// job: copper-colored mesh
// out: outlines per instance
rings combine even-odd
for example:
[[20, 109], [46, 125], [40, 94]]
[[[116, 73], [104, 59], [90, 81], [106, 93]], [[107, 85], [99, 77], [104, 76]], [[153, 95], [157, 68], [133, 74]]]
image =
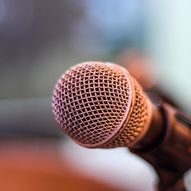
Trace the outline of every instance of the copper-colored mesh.
[[137, 84], [133, 82], [127, 71], [123, 68], [114, 64], [97, 62], [89, 62], [85, 63], [82, 63], [75, 66], [62, 75], [55, 87], [53, 94], [53, 100], [52, 104], [55, 117], [61, 128], [70, 136], [81, 145], [89, 147], [105, 147], [124, 146], [136, 139], [144, 127], [148, 120], [147, 103], [141, 88]]
[[126, 119], [126, 120], [122, 127], [121, 126], [122, 131], [121, 131], [115, 135], [116, 136], [111, 139], [113, 140], [104, 145], [104, 147], [113, 147], [126, 146], [132, 142], [135, 138], [139, 137], [144, 128], [148, 128], [145, 126], [147, 126], [150, 119], [149, 107], [148, 103], [148, 99], [145, 95], [137, 81], [131, 77], [131, 79], [133, 83], [135, 93], [133, 97], [134, 98], [134, 102], [132, 105], [132, 109], [130, 113], [129, 112], [130, 117]]

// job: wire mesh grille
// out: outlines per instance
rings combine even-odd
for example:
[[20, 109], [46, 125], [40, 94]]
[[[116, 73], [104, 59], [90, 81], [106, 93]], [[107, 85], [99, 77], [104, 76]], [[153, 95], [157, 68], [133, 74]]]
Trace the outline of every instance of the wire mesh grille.
[[119, 132], [121, 133], [116, 134], [109, 143], [105, 144], [104, 147], [113, 147], [126, 146], [130, 143], [134, 141], [134, 139], [138, 137], [144, 129], [148, 123], [149, 117], [149, 107], [147, 99], [139, 84], [131, 77], [131, 79], [133, 82], [135, 94], [134, 97], [134, 102], [132, 105], [132, 109], [130, 113], [129, 114], [130, 117], [126, 119], [126, 121], [121, 128], [123, 130]]
[[[134, 101], [131, 97], [132, 92], [129, 74], [123, 68], [111, 63], [91, 62], [79, 64], [73, 67], [64, 74], [61, 77], [55, 87], [53, 94], [52, 107], [53, 105], [53, 112], [59, 125], [69, 136], [82, 145], [90, 147], [108, 147], [123, 146], [134, 140], [139, 134], [148, 118], [147, 107], [143, 93], [140, 87], [135, 83], [134, 87], [135, 91]], [[117, 131], [121, 132], [115, 135]], [[112, 138], [111, 143], [109, 140]]]

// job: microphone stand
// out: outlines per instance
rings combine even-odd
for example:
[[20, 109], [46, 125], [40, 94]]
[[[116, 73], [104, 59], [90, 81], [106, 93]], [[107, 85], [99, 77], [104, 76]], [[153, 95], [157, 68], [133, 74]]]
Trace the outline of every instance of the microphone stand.
[[[184, 191], [186, 190], [183, 182], [183, 178], [184, 174], [191, 166], [191, 120], [187, 117], [173, 109], [172, 107], [167, 104], [162, 104], [158, 106], [164, 120], [164, 123], [161, 129], [160, 123], [157, 119], [153, 119], [153, 125], [146, 134], [145, 138], [139, 145], [135, 147], [129, 148], [131, 152], [132, 152], [139, 156], [151, 164], [155, 169], [159, 176], [158, 191]], [[147, 142], [150, 141], [150, 144]]]

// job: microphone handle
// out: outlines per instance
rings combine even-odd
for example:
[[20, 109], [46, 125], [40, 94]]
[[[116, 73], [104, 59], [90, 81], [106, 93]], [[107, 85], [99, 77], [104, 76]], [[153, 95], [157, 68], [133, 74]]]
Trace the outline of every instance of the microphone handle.
[[[157, 108], [162, 117], [153, 117], [152, 124], [150, 130], [145, 136], [142, 142], [137, 146], [131, 147], [130, 151], [141, 157], [152, 165], [158, 173], [160, 180], [158, 185], [158, 189], [162, 191], [167, 191], [176, 185], [175, 184], [182, 179], [184, 174], [191, 166], [191, 121], [188, 117], [183, 114], [178, 112], [168, 104], [161, 104]], [[146, 141], [148, 136], [150, 143], [152, 142], [152, 144], [148, 144]], [[162, 125], [156, 125], [161, 123], [161, 118], [162, 120]], [[158, 132], [156, 137], [156, 133], [153, 132]], [[181, 188], [180, 191], [185, 189]], [[153, 140], [150, 140], [152, 136]]]

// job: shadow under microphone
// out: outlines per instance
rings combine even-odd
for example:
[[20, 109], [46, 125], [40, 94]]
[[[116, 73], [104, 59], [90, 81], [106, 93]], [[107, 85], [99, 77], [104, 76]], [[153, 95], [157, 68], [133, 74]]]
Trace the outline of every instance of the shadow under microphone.
[[76, 142], [84, 147], [93, 148], [104, 148], [127, 147], [134, 153], [146, 160], [155, 168], [159, 176], [160, 180], [157, 188], [162, 191], [167, 190], [185, 190], [181, 181], [184, 174], [191, 166], [191, 120], [186, 116], [169, 105], [165, 104], [156, 105], [152, 103], [135, 79], [130, 75], [126, 69], [118, 65], [112, 63], [92, 62], [86, 62], [78, 64], [67, 71], [61, 76], [57, 83], [53, 92], [52, 105], [53, 111], [55, 118], [58, 123], [60, 128]]

